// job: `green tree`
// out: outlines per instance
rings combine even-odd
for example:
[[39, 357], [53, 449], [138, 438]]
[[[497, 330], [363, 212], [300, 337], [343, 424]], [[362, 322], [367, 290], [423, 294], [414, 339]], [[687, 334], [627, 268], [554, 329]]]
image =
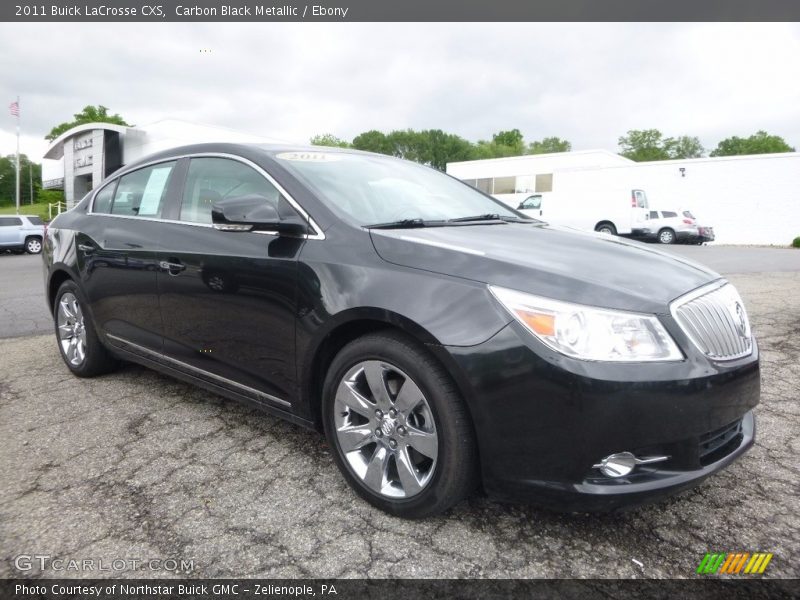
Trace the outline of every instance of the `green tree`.
[[775, 135], [769, 135], [766, 131], [760, 130], [756, 134], [752, 135], [747, 138], [742, 138], [735, 136], [720, 141], [716, 149], [711, 152], [710, 156], [714, 157], [721, 156], [779, 153], [784, 152], [794, 152], [795, 148], [791, 147], [782, 137]]
[[312, 136], [310, 140], [310, 144], [318, 146], [335, 147], [348, 148], [352, 147], [351, 143], [341, 139], [329, 133]]
[[571, 144], [568, 140], [563, 140], [557, 137], [548, 137], [538, 141], [531, 142], [528, 146], [526, 154], [543, 154], [565, 152], [571, 151]]
[[704, 156], [705, 150], [697, 137], [684, 136], [680, 136], [676, 138], [668, 138], [664, 140], [664, 148], [667, 154], [670, 159], [675, 159], [698, 158]]
[[427, 154], [425, 157], [425, 163], [439, 170], [444, 171], [448, 162], [453, 162], [469, 160], [473, 157], [473, 147], [471, 143], [458, 135], [446, 133], [438, 129], [421, 132], [425, 135], [427, 144]]
[[[41, 185], [41, 165], [31, 161], [25, 154], [20, 154], [20, 205], [31, 204], [31, 180], [33, 185], [33, 201], [37, 200]], [[0, 205], [14, 204], [16, 196], [16, 154], [0, 158]]]
[[662, 133], [656, 129], [646, 130], [629, 130], [625, 136], [620, 137], [618, 141], [621, 155], [638, 162], [688, 158], [695, 158], [703, 156], [705, 150], [697, 137], [685, 136], [680, 136], [676, 138], [664, 138]]
[[61, 134], [75, 126], [87, 123], [98, 122], [115, 124], [123, 126], [131, 126], [118, 114], [108, 114], [108, 108], [101, 105], [96, 106], [88, 105], [80, 112], [73, 115], [73, 121], [62, 123], [52, 128], [49, 134], [44, 138], [51, 141], [57, 138]]
[[384, 133], [376, 130], [371, 130], [360, 134], [353, 139], [352, 146], [357, 149], [367, 151], [390, 155], [393, 155], [393, 149], [391, 144]]
[[648, 130], [629, 130], [625, 136], [621, 136], [618, 141], [621, 155], [638, 162], [643, 161], [667, 160], [669, 155], [664, 147], [663, 135], [659, 130], [653, 129]]
[[505, 147], [516, 153], [515, 155], [521, 155], [525, 153], [524, 139], [522, 133], [517, 128], [506, 131], [500, 131], [494, 134], [492, 140], [498, 147]]

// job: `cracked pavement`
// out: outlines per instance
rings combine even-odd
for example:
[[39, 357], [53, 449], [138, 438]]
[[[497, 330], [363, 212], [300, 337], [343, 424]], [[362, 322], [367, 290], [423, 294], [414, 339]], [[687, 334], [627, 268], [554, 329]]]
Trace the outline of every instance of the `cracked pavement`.
[[[439, 518], [410, 522], [385, 515], [357, 498], [338, 473], [322, 436], [138, 366], [127, 365], [114, 374], [90, 380], [73, 378], [61, 361], [53, 335], [0, 339], [0, 577], [171, 577], [437, 577], [602, 577], [691, 577], [706, 551], [774, 552], [767, 577], [800, 577], [800, 411], [798, 400], [800, 353], [800, 271], [727, 275], [743, 295], [762, 351], [762, 394], [755, 447], [739, 461], [691, 491], [655, 504], [612, 515], [556, 514], [523, 504], [503, 504], [475, 495]], [[168, 570], [74, 571], [17, 571], [13, 559], [20, 554], [42, 554], [61, 559], [191, 559], [195, 568], [180, 574]]]

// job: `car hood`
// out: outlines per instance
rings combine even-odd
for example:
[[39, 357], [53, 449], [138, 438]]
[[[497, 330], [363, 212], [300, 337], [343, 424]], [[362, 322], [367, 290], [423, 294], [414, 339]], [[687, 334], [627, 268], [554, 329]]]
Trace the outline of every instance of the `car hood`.
[[540, 224], [506, 223], [390, 230], [370, 230], [371, 237], [378, 256], [390, 263], [514, 289], [555, 299], [602, 307], [650, 313], [666, 314], [671, 301], [687, 292], [720, 278], [718, 274], [698, 264], [619, 237]]

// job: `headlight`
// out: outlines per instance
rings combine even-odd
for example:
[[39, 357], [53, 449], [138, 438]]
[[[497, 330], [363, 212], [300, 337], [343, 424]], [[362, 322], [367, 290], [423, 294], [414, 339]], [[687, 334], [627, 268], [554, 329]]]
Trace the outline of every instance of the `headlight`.
[[552, 349], [568, 356], [584, 360], [624, 362], [659, 361], [674, 361], [683, 359], [683, 355], [658, 319], [653, 315], [634, 313], [593, 307], [557, 301], [504, 288], [489, 286], [490, 291], [509, 312], [537, 338]]

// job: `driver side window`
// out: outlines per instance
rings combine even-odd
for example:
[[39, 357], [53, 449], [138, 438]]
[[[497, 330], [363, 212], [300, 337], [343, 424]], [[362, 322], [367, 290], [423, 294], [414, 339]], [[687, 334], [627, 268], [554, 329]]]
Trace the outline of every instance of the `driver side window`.
[[219, 200], [240, 197], [257, 195], [262, 197], [276, 208], [281, 217], [292, 215], [295, 211], [275, 187], [259, 173], [249, 166], [235, 160], [223, 158], [192, 158], [190, 163], [181, 206], [180, 220], [197, 223], [212, 223], [211, 211], [212, 205]]

